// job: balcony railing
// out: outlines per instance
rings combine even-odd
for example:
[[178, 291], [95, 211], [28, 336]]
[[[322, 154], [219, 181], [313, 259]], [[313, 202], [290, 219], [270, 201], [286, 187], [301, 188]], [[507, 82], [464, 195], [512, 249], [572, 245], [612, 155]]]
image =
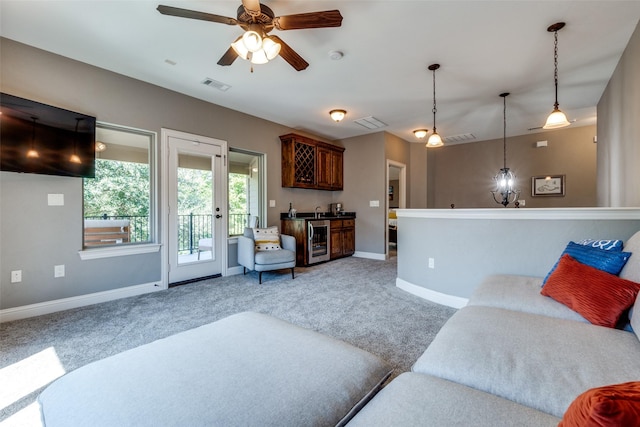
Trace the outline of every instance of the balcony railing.
[[[190, 254], [196, 252], [198, 248], [198, 241], [203, 238], [212, 238], [211, 225], [211, 221], [212, 215], [188, 214], [188, 215], [178, 215], [178, 250], [180, 254]], [[150, 238], [149, 227], [149, 216], [121, 215], [114, 215], [110, 216], [105, 214], [101, 216], [88, 216], [84, 219], [125, 220], [130, 220], [130, 243], [148, 242]], [[244, 234], [244, 229], [248, 224], [249, 214], [229, 214], [228, 223], [228, 230], [229, 236], [240, 235]]]

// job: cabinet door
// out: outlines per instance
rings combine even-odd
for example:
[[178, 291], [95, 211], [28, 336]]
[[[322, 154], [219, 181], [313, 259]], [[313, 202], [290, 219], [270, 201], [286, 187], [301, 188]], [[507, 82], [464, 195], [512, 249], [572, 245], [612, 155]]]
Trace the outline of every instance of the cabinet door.
[[316, 183], [319, 188], [328, 189], [332, 188], [333, 179], [332, 156], [333, 151], [321, 146], [318, 146], [316, 152]]
[[346, 255], [351, 255], [355, 253], [355, 227], [343, 228], [343, 255], [348, 256]]
[[335, 190], [343, 190], [343, 152], [339, 151], [331, 150], [331, 188]]
[[332, 229], [330, 235], [331, 233], [331, 238], [330, 249], [331, 253], [330, 257], [333, 259], [342, 256], [343, 252], [343, 236], [342, 229]]

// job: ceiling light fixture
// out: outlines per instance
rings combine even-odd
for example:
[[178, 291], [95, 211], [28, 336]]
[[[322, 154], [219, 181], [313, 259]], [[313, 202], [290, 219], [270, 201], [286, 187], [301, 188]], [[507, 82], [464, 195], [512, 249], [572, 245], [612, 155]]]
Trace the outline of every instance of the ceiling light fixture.
[[423, 139], [428, 134], [428, 130], [426, 129], [418, 129], [413, 131], [414, 135], [419, 139]]
[[264, 34], [262, 27], [258, 24], [252, 24], [246, 32], [232, 43], [231, 46], [238, 56], [243, 59], [248, 60], [253, 64], [265, 64], [276, 57], [280, 52], [281, 48], [281, 44], [276, 42], [270, 37]]
[[334, 121], [339, 122], [344, 119], [344, 118], [346, 114], [346, 110], [340, 109], [334, 109], [329, 112], [329, 113], [331, 117]]
[[548, 27], [546, 31], [554, 33], [554, 72], [555, 94], [555, 100], [554, 109], [548, 117], [543, 129], [555, 129], [565, 127], [570, 125], [570, 123], [567, 119], [566, 115], [559, 109], [558, 96], [558, 37], [557, 32], [565, 26], [565, 22], [558, 22]]
[[105, 143], [100, 141], [96, 141], [95, 146], [95, 151], [98, 152], [106, 151], [107, 147]]
[[435, 71], [440, 68], [440, 64], [432, 64], [427, 68], [433, 72], [433, 107], [432, 111], [434, 120], [433, 131], [427, 142], [426, 147], [439, 147], [443, 145], [442, 139], [436, 130], [436, 114], [437, 110], [436, 105], [436, 90], [435, 75]]
[[[506, 141], [506, 97], [510, 94], [507, 92], [499, 94], [503, 99], [503, 150], [504, 160], [503, 167], [494, 178], [496, 182], [496, 190], [491, 191], [493, 197], [496, 202], [506, 207], [511, 203], [515, 202], [519, 196], [520, 192], [515, 189], [515, 176], [507, 166]], [[498, 193], [499, 198], [495, 197]]]

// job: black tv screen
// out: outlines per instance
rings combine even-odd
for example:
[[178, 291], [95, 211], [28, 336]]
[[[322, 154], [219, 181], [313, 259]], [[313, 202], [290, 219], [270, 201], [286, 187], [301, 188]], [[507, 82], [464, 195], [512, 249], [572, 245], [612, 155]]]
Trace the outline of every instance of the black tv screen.
[[96, 118], [91, 116], [55, 107], [0, 92], [0, 170], [4, 171], [91, 178], [95, 177], [95, 132]]

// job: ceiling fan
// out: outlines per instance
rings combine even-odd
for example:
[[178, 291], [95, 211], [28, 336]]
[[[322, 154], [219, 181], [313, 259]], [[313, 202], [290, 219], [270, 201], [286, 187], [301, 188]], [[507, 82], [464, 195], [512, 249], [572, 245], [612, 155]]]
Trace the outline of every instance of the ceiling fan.
[[244, 34], [234, 41], [217, 63], [222, 66], [230, 66], [239, 56], [256, 64], [265, 63], [279, 55], [294, 68], [298, 71], [306, 69], [309, 64], [294, 50], [277, 36], [268, 34], [274, 29], [283, 30], [335, 27], [340, 27], [343, 17], [338, 10], [304, 13], [275, 17], [274, 12], [258, 0], [242, 0], [242, 4], [237, 11], [237, 18], [233, 18], [169, 6], [160, 5], [156, 8], [161, 14], [239, 26], [245, 30]]

